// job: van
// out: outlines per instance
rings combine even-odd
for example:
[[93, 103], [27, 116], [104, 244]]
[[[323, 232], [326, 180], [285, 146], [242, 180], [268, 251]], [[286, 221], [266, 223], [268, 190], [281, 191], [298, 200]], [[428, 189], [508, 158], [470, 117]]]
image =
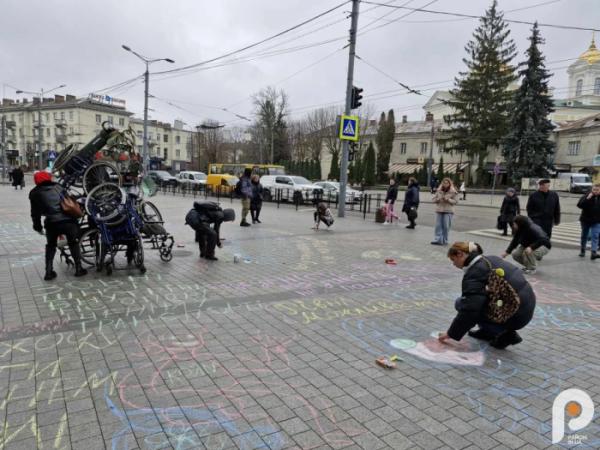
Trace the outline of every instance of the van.
[[590, 191], [592, 187], [592, 182], [591, 178], [588, 174], [582, 173], [557, 173], [557, 179], [569, 180], [570, 186], [568, 191], [575, 193], [586, 193]]

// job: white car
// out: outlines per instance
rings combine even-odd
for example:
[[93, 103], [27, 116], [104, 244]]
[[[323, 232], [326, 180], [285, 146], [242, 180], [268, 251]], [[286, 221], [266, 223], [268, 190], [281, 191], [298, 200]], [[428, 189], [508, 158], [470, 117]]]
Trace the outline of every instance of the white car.
[[[340, 187], [340, 183], [333, 181], [320, 181], [313, 184], [323, 187], [325, 199], [331, 198], [332, 199], [339, 195]], [[346, 189], [346, 203], [358, 203], [362, 200], [363, 193], [357, 190], [350, 188], [347, 184]]]
[[323, 193], [323, 188], [311, 182], [304, 177], [291, 175], [263, 175], [260, 180], [264, 190], [263, 195], [265, 201], [276, 200], [278, 191], [282, 200], [294, 200], [294, 196], [302, 195], [303, 200], [312, 200], [317, 196], [322, 197]]
[[198, 186], [206, 186], [207, 175], [205, 173], [196, 171], [181, 171], [177, 176], [177, 180], [180, 186], [184, 186], [187, 188], [195, 188]]

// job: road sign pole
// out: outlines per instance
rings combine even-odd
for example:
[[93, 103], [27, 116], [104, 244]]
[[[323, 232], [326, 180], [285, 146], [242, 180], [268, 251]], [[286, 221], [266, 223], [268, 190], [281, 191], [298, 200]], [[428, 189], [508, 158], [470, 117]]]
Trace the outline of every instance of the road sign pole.
[[[352, 0], [351, 26], [350, 31], [349, 54], [346, 95], [345, 115], [349, 115], [351, 111], [351, 102], [353, 83], [353, 79], [356, 39], [359, 10], [359, 0]], [[349, 144], [348, 140], [342, 140], [342, 154], [340, 170], [340, 189], [338, 209], [338, 217], [345, 217], [345, 207], [347, 176], [348, 166]]]

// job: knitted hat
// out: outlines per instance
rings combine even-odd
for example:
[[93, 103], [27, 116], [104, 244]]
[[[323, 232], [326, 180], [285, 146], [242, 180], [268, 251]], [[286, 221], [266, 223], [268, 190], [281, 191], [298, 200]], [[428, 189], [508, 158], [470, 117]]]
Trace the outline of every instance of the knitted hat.
[[39, 185], [44, 182], [53, 180], [52, 179], [52, 175], [48, 172], [44, 170], [43, 171], [39, 171], [34, 174], [34, 179], [35, 185]]

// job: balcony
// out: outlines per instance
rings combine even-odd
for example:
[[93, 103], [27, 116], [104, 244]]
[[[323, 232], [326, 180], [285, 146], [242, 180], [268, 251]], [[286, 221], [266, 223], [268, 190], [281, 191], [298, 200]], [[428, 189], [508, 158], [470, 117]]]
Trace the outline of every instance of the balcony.
[[56, 134], [55, 138], [57, 143], [66, 143], [67, 139], [67, 135], [65, 134]]
[[65, 119], [56, 119], [55, 122], [55, 126], [58, 128], [65, 128], [67, 127], [67, 123]]

